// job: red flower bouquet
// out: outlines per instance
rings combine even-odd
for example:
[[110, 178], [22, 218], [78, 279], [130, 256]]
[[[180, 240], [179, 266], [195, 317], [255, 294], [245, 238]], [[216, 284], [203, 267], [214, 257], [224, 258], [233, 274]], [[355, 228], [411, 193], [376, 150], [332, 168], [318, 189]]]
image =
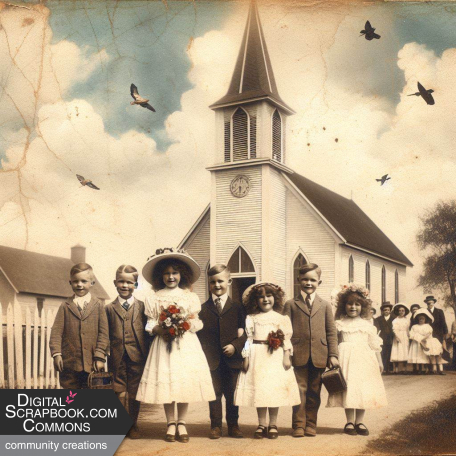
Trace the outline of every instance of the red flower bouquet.
[[271, 354], [280, 347], [283, 346], [284, 340], [284, 334], [282, 330], [278, 329], [276, 332], [272, 331], [269, 333], [268, 338], [268, 350]]
[[169, 334], [166, 338], [167, 342], [167, 351], [171, 353], [173, 340], [175, 339], [179, 348], [179, 339], [190, 329], [191, 325], [189, 321], [187, 321], [193, 317], [185, 313], [183, 309], [174, 303], [169, 306], [166, 309], [162, 307], [159, 317], [159, 324], [162, 328], [167, 329]]

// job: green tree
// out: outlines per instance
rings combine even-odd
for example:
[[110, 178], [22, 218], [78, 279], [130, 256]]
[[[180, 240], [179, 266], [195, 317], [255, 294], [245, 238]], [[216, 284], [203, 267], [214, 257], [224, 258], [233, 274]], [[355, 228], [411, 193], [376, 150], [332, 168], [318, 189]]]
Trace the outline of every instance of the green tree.
[[438, 202], [434, 209], [430, 210], [421, 218], [421, 228], [417, 235], [417, 241], [420, 249], [424, 251], [425, 257], [422, 274], [418, 280], [418, 285], [423, 287], [424, 291], [430, 293], [436, 289], [443, 293], [445, 297], [445, 304], [452, 306], [456, 310], [456, 201], [452, 200], [448, 202]]

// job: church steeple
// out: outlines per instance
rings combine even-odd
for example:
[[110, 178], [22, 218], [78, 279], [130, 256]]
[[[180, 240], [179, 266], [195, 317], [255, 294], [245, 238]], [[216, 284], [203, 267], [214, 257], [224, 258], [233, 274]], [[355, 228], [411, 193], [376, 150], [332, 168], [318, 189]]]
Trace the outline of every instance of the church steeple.
[[260, 20], [257, 6], [255, 0], [251, 0], [247, 22], [241, 46], [229, 89], [226, 95], [209, 107], [215, 109], [262, 100], [267, 100], [287, 114], [294, 114], [293, 110], [283, 102], [278, 92]]

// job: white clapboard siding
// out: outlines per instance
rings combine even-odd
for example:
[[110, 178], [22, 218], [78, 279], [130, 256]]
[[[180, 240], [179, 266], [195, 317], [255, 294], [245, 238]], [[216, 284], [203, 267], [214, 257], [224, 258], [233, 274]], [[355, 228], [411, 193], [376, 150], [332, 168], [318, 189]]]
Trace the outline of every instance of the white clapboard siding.
[[28, 388], [60, 388], [58, 374], [54, 369], [53, 362], [49, 347], [50, 332], [56, 315], [55, 309], [50, 309], [43, 313], [40, 319], [37, 308], [32, 318], [29, 308], [22, 310], [18, 302], [7, 306], [6, 320], [0, 312], [0, 325], [2, 338], [0, 340], [0, 388], [17, 389]]
[[[218, 171], [216, 175], [216, 201], [211, 204], [216, 206], [216, 262], [227, 264], [231, 255], [240, 243], [251, 256], [257, 273], [258, 278], [261, 273], [261, 242], [262, 220], [262, 191], [261, 166], [247, 168]], [[250, 180], [250, 191], [244, 198], [237, 198], [232, 195], [230, 189], [231, 181], [238, 175], [245, 175]]]

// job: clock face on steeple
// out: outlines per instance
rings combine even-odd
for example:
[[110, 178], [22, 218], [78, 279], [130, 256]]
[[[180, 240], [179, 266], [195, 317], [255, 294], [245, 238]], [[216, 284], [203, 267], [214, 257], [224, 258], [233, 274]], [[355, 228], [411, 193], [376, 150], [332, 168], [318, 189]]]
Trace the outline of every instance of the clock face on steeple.
[[243, 175], [237, 175], [231, 182], [230, 186], [230, 190], [233, 196], [240, 198], [245, 197], [248, 193], [250, 189], [250, 183], [249, 178]]

